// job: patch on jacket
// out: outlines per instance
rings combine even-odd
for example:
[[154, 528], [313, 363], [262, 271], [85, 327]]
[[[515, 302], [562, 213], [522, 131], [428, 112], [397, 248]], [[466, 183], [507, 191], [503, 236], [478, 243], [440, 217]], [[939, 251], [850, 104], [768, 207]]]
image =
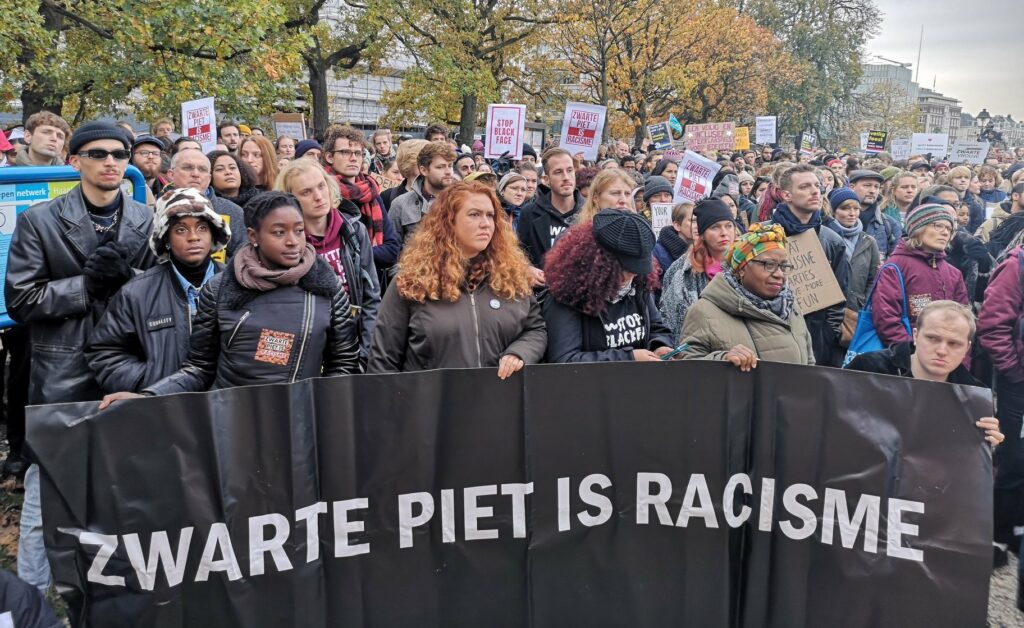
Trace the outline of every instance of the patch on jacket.
[[910, 311], [909, 314], [909, 318], [911, 321], [915, 321], [923, 308], [931, 302], [932, 298], [930, 293], [924, 293], [922, 294], [915, 294], [907, 295], [908, 307]]
[[263, 328], [261, 332], [254, 359], [258, 361], [284, 366], [288, 364], [295, 338], [295, 334], [271, 330]]
[[161, 315], [157, 317], [146, 320], [146, 326], [148, 331], [154, 331], [174, 326], [174, 321], [172, 315]]

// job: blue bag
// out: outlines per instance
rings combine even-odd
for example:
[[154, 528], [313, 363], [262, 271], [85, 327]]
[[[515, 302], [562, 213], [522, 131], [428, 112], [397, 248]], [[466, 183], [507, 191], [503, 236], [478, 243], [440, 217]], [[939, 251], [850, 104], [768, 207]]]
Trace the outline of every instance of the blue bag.
[[885, 268], [891, 268], [895, 270], [900, 282], [903, 303], [901, 321], [908, 334], [912, 335], [911, 324], [909, 320], [905, 285], [901, 271], [895, 264], [887, 263], [881, 267], [867, 296], [864, 307], [859, 314], [856, 327], [843, 363], [844, 369], [858, 354], [882, 350], [886, 348], [877, 334], [872, 315], [872, 301], [874, 292], [882, 273]]

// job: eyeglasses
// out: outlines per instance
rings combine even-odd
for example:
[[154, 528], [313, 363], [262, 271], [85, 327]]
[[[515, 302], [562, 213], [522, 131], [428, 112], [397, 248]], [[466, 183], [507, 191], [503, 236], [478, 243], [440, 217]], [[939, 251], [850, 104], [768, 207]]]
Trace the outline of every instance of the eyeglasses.
[[135, 155], [150, 158], [159, 157], [161, 153], [155, 150], [140, 150], [135, 152]]
[[340, 154], [344, 160], [344, 158], [353, 158], [357, 156], [362, 156], [362, 151], [356, 150], [341, 149], [339, 150], [330, 151], [334, 154]]
[[193, 172], [198, 172], [204, 174], [210, 173], [210, 168], [206, 166], [197, 165], [191, 164], [185, 164], [176, 167], [175, 169], [190, 173]]
[[129, 160], [131, 156], [131, 152], [126, 149], [119, 149], [111, 151], [100, 149], [91, 149], [78, 152], [79, 157], [100, 161], [106, 160], [108, 156], [113, 156], [116, 161], [125, 161]]
[[788, 263], [781, 263], [774, 261], [752, 259], [751, 262], [760, 265], [767, 273], [771, 274], [781, 269], [784, 275], [787, 275], [795, 269], [795, 265]]

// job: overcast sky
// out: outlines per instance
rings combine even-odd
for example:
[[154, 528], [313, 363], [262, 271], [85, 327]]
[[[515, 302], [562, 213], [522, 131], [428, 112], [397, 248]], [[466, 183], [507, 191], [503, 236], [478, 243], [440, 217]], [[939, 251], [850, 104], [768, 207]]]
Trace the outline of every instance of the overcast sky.
[[1024, 0], [984, 0], [973, 2], [962, 0], [874, 0], [884, 15], [880, 34], [866, 45], [868, 55], [880, 55], [896, 61], [913, 64], [912, 69], [916, 70], [919, 35], [923, 24], [924, 33], [920, 72], [917, 80], [922, 87], [932, 88], [934, 79], [936, 91], [960, 100], [966, 112], [976, 115], [984, 107], [992, 114], [1012, 114], [1015, 120], [1024, 120]]

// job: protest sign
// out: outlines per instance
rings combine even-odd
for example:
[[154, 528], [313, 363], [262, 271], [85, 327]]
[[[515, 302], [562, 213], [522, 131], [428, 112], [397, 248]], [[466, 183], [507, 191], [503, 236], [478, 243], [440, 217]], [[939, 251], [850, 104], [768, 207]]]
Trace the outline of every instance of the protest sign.
[[720, 361], [688, 360], [658, 366], [624, 363], [529, 366], [504, 382], [490, 369], [437, 370], [406, 374], [349, 376], [123, 401], [98, 414], [95, 402], [29, 408], [27, 440], [40, 464], [44, 535], [56, 586], [84, 616], [71, 618], [73, 626], [368, 627], [720, 626], [770, 628], [822, 626], [983, 626], [991, 567], [992, 457], [974, 420], [992, 413], [987, 389], [764, 361], [748, 374]]
[[873, 130], [868, 132], [865, 151], [870, 154], [876, 154], [884, 151], [888, 136], [888, 131], [881, 131]]
[[717, 162], [706, 158], [688, 149], [684, 154], [679, 166], [674, 188], [674, 202], [695, 202], [707, 196], [712, 192], [711, 187], [712, 180], [721, 167]]
[[274, 130], [275, 137], [279, 138], [285, 136], [289, 137], [296, 141], [301, 140], [306, 138], [306, 128], [304, 114], [300, 113], [276, 113], [271, 116], [272, 125]]
[[733, 150], [735, 143], [735, 123], [731, 122], [723, 123], [691, 124], [686, 126], [686, 148], [692, 151]]
[[866, 152], [867, 150], [869, 136], [869, 132], [863, 132], [859, 134], [859, 140], [860, 148], [861, 152]]
[[908, 159], [911, 153], [911, 140], [907, 139], [895, 139], [891, 141], [890, 149], [890, 153], [895, 161], [899, 161]]
[[801, 155], [810, 156], [814, 154], [814, 149], [816, 145], [816, 136], [812, 133], [804, 131], [800, 135], [800, 139], [799, 148]]
[[210, 152], [216, 148], [217, 140], [217, 125], [214, 104], [214, 98], [210, 97], [182, 103], [181, 108], [182, 122], [181, 127], [183, 136], [188, 137], [200, 142], [203, 152]]
[[740, 150], [744, 151], [750, 149], [749, 127], [735, 127], [735, 139], [734, 150]]
[[758, 116], [755, 121], [756, 131], [756, 136], [755, 141], [759, 144], [771, 144], [776, 142], [777, 132], [777, 116]]
[[979, 165], [983, 163], [988, 154], [990, 143], [986, 141], [957, 139], [954, 143], [949, 161], [954, 164], [967, 163], [973, 165]]
[[524, 141], [523, 137], [525, 128], [526, 109], [525, 105], [511, 104], [488, 104], [486, 129], [485, 150], [485, 159], [498, 159], [506, 155], [510, 159], [517, 160], [521, 159]]
[[942, 133], [928, 134], [930, 133], [913, 133], [910, 142], [910, 154], [921, 154], [919, 155], [931, 154], [932, 158], [941, 158], [946, 156], [948, 151], [948, 134]]
[[662, 156], [662, 158], [675, 163], [678, 163], [682, 160], [683, 154], [681, 151], [674, 149], [668, 149]]
[[794, 269], [787, 278], [787, 284], [794, 291], [800, 312], [805, 315], [845, 301], [845, 297], [814, 230], [809, 230], [788, 238], [789, 261], [794, 265]]
[[663, 228], [671, 225], [672, 221], [671, 216], [674, 205], [670, 203], [654, 203], [650, 205], [651, 215], [651, 222], [653, 230], [656, 235], [660, 233]]
[[584, 159], [593, 161], [597, 159], [598, 150], [602, 137], [607, 109], [603, 106], [568, 101], [564, 115], [560, 145], [574, 155], [582, 151]]
[[647, 128], [648, 132], [654, 145], [656, 150], [663, 150], [671, 148], [673, 145], [671, 127], [670, 122], [658, 123], [660, 124], [650, 125]]

